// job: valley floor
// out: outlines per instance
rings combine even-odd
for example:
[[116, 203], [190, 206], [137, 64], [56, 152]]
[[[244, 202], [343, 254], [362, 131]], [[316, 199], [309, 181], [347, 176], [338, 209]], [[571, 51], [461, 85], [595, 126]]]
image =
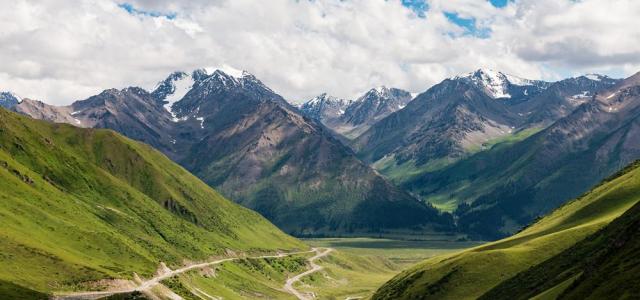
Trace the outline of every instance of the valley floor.
[[401, 271], [427, 258], [437, 255], [455, 252], [481, 244], [481, 242], [427, 241], [415, 241], [369, 238], [323, 238], [321, 239], [307, 239], [303, 241], [314, 247], [323, 247], [336, 249], [332, 253], [318, 262], [324, 269], [303, 278], [298, 284], [294, 286], [297, 290], [313, 294], [317, 299], [365, 299], [372, 295], [376, 289]]
[[102, 291], [66, 293], [56, 295], [61, 299], [184, 299], [188, 300], [205, 299], [361, 299], [370, 297], [377, 288], [404, 269], [426, 258], [441, 254], [449, 253], [477, 245], [477, 242], [414, 241], [366, 238], [327, 238], [305, 240], [306, 243], [314, 247], [312, 251], [241, 258], [227, 258], [172, 270], [165, 268], [160, 269], [157, 275], [147, 280], [138, 280], [136, 285], [113, 292]]

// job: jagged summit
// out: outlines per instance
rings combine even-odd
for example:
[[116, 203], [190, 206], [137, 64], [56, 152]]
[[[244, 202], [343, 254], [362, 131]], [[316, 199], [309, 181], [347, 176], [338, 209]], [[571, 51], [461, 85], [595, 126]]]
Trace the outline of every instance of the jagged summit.
[[[515, 96], [521, 88], [530, 86], [539, 89], [544, 89], [548, 87], [549, 83], [542, 81], [527, 79], [486, 68], [482, 68], [475, 71], [450, 78], [453, 80], [461, 80], [473, 84], [482, 89], [491, 97], [495, 99], [504, 98], [511, 98]], [[529, 96], [529, 90], [524, 90], [527, 92], [523, 92], [524, 96]]]
[[22, 101], [22, 98], [11, 92], [7, 91], [0, 91], [0, 107], [10, 108], [18, 104]]
[[352, 102], [352, 100], [348, 100], [332, 96], [326, 93], [322, 93], [300, 105], [299, 108], [306, 116], [316, 120], [321, 121], [338, 118], [344, 114], [346, 109]]
[[591, 80], [598, 81], [606, 80], [611, 78], [605, 75], [597, 74], [594, 73], [584, 74], [583, 76]]
[[151, 93], [157, 100], [162, 102], [166, 110], [171, 113], [175, 122], [179, 121], [174, 108], [174, 104], [184, 98], [193, 89], [201, 85], [207, 85], [209, 90], [220, 89], [231, 89], [241, 87], [256, 87], [272, 91], [267, 87], [251, 73], [230, 68], [221, 69], [205, 68], [200, 68], [189, 73], [182, 71], [176, 71], [172, 73], [165, 79], [158, 83]]

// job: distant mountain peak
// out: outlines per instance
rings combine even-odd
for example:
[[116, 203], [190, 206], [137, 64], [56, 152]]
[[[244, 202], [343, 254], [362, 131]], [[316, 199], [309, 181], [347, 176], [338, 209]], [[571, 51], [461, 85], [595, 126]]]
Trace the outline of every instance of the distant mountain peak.
[[591, 73], [589, 74], [585, 74], [584, 77], [585, 77], [592, 80], [596, 81], [600, 81], [602, 78], [607, 77], [597, 74]]
[[354, 101], [360, 101], [358, 100], [364, 99], [371, 96], [384, 97], [389, 97], [391, 93], [391, 89], [383, 85], [371, 89], [368, 91], [362, 96], [356, 100]]
[[512, 94], [510, 90], [512, 86], [519, 87], [534, 86], [543, 89], [549, 85], [546, 82], [534, 80], [526, 79], [499, 71], [487, 68], [483, 68], [461, 75], [455, 76], [452, 80], [462, 80], [484, 89], [489, 96], [495, 99], [503, 98], [512, 98]]
[[228, 67], [215, 69], [213, 68], [203, 68], [197, 69], [189, 73], [182, 71], [176, 71], [172, 73], [165, 79], [157, 84], [152, 93], [155, 98], [163, 103], [166, 110], [173, 115], [173, 120], [176, 122], [180, 120], [177, 116], [173, 108], [173, 104], [181, 100], [195, 87], [205, 84], [210, 89], [230, 89], [246, 87], [263, 89], [271, 92], [273, 91], [266, 86], [252, 74], [247, 71], [242, 71]]
[[234, 86], [239, 84], [239, 80], [243, 77], [239, 77], [233, 76], [219, 69], [217, 69], [208, 77], [203, 81], [206, 82], [210, 82], [211, 80], [215, 80], [218, 82], [223, 84], [223, 86]]
[[384, 93], [389, 91], [389, 90], [386, 86], [382, 85], [382, 86], [377, 87], [371, 90], [374, 91], [380, 94]]
[[614, 84], [618, 82], [614, 79], [606, 75], [604, 75], [593, 73], [588, 73], [590, 74], [586, 74], [579, 77], [588, 79], [594, 81], [602, 82], [606, 82], [610, 84]]
[[225, 64], [225, 65], [220, 66], [216, 67], [208, 67], [203, 69], [210, 75], [216, 72], [223, 73], [227, 75], [238, 79], [242, 78], [246, 76], [254, 76], [245, 70], [238, 69], [234, 67]]
[[22, 98], [15, 94], [11, 92], [7, 91], [0, 91], [0, 107], [10, 108], [22, 102]]
[[300, 110], [306, 115], [317, 120], [322, 121], [328, 118], [337, 118], [343, 115], [347, 106], [351, 104], [353, 101], [332, 96], [326, 93], [323, 93], [305, 102], [299, 106]]
[[329, 103], [336, 103], [345, 102], [349, 101], [347, 100], [330, 95], [325, 92], [309, 100], [302, 105], [309, 103], [308, 104]]

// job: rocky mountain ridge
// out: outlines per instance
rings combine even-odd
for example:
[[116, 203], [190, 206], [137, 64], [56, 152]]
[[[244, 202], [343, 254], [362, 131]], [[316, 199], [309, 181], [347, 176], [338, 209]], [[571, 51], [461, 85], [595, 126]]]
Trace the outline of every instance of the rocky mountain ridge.
[[[183, 72], [173, 73], [151, 92], [135, 87], [118, 90], [107, 90], [100, 94], [64, 107], [45, 106], [38, 110], [26, 110], [22, 104], [15, 107], [17, 111], [36, 117], [88, 127], [113, 129], [127, 136], [152, 145], [231, 199], [259, 212], [287, 232], [300, 235], [368, 233], [372, 234], [395, 230], [424, 232], [449, 231], [453, 228], [450, 216], [442, 215], [435, 209], [394, 186], [361, 161], [328, 130], [317, 122], [302, 116], [298, 110], [252, 75], [245, 72], [237, 78], [219, 70], [208, 73], [196, 70], [190, 74]], [[57, 114], [40, 114], [44, 110], [54, 110]]]

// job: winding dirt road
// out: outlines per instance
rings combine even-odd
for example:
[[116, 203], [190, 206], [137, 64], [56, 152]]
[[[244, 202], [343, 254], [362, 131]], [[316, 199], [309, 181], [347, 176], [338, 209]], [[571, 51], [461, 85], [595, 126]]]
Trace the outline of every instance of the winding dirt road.
[[[86, 300], [97, 299], [117, 294], [130, 293], [137, 291], [145, 291], [150, 289], [162, 281], [182, 273], [192, 270], [219, 264], [224, 262], [238, 260], [246, 258], [279, 258], [294, 255], [314, 252], [318, 253], [318, 248], [313, 248], [309, 251], [282, 253], [275, 255], [269, 255], [250, 257], [227, 258], [203, 263], [191, 265], [175, 270], [166, 269], [167, 271], [143, 282], [136, 287], [127, 289], [107, 291], [89, 291], [83, 292], [61, 293], [56, 294], [53, 299], [68, 300]], [[318, 257], [319, 253], [308, 260], [315, 269], [315, 265], [312, 260]], [[302, 274], [309, 274], [308, 271]], [[303, 300], [307, 298], [299, 298]]]
[[317, 247], [312, 249], [318, 254], [308, 259], [308, 260], [312, 268], [287, 280], [283, 288], [288, 292], [294, 295], [301, 300], [311, 300], [312, 298], [300, 292], [293, 288], [293, 284], [298, 281], [305, 276], [309, 275], [322, 269], [323, 267], [316, 264], [315, 265], [315, 261], [329, 254], [329, 253], [335, 249], [330, 248], [326, 248], [321, 252]]

